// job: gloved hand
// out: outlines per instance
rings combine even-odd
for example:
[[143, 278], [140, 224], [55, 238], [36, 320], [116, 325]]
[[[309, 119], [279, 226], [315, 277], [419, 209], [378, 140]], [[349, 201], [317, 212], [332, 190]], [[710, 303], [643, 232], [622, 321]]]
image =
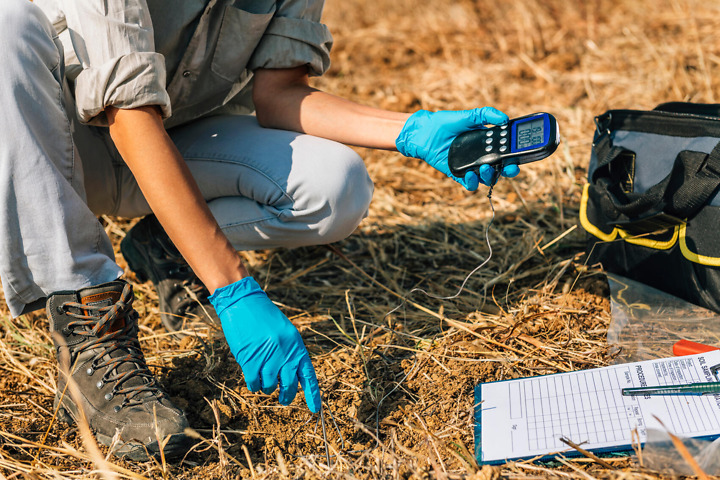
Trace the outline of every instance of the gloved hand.
[[[494, 176], [494, 168], [488, 165], [480, 166], [480, 179], [475, 172], [470, 171], [462, 179], [451, 174], [448, 164], [448, 153], [451, 143], [458, 135], [467, 131], [478, 129], [487, 124], [500, 125], [507, 123], [508, 119], [507, 115], [491, 107], [484, 107], [470, 110], [429, 112], [425, 110], [420, 110], [411, 115], [404, 125], [396, 141], [396, 146], [399, 152], [405, 156], [419, 158], [456, 181], [470, 191], [475, 191], [478, 187], [480, 181], [486, 185], [490, 185]], [[506, 165], [501, 174], [506, 177], [515, 177], [519, 172], [518, 165]]]
[[313, 413], [319, 412], [321, 405], [320, 393], [316, 374], [299, 332], [296, 328], [269, 298], [256, 281], [251, 276], [234, 283], [217, 289], [209, 299], [219, 316], [226, 339], [231, 351], [242, 369], [248, 389], [252, 392], [262, 391], [269, 395], [277, 389], [279, 380], [279, 402], [284, 405], [290, 404], [296, 395], [299, 381], [304, 392], [306, 403]]

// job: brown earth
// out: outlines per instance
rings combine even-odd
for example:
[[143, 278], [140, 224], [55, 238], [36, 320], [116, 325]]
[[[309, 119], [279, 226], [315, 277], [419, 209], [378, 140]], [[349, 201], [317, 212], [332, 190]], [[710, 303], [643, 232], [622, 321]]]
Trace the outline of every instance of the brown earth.
[[[181, 464], [113, 462], [109, 468], [121, 477], [180, 478], [427, 478], [664, 477], [627, 458], [609, 459], [612, 469], [585, 458], [550, 465], [527, 462], [480, 468], [473, 459], [473, 387], [480, 382], [603, 366], [613, 360], [605, 338], [610, 319], [607, 282], [596, 267], [584, 265], [584, 235], [578, 227], [578, 206], [594, 128], [593, 117], [609, 108], [651, 108], [670, 99], [713, 103], [720, 92], [720, 4], [695, 0], [491, 1], [329, 0], [324, 17], [334, 34], [333, 67], [314, 85], [357, 101], [394, 110], [450, 109], [492, 105], [514, 116], [537, 111], [551, 111], [559, 120], [564, 141], [553, 158], [524, 167], [518, 179], [501, 182], [493, 191], [495, 215], [488, 235], [493, 254], [487, 265], [472, 276], [457, 299], [437, 300], [412, 289], [418, 287], [436, 296], [454, 296], [468, 274], [489, 256], [485, 233], [492, 216], [486, 188], [472, 195], [422, 163], [393, 153], [360, 149], [377, 188], [369, 216], [351, 237], [332, 246], [244, 253], [252, 273], [299, 328], [314, 361], [325, 402], [324, 422], [310, 415], [299, 396], [290, 408], [279, 407], [276, 396], [250, 394], [218, 330], [208, 329], [181, 341], [165, 334], [159, 321], [156, 296], [149, 284], [136, 284], [143, 347], [150, 363], [202, 439]], [[0, 478], [76, 478], [97, 476], [98, 460], [91, 460], [77, 430], [52, 421], [55, 367], [44, 313], [12, 319], [4, 311], [0, 323]], [[116, 246], [132, 222], [126, 219], [102, 218]]]

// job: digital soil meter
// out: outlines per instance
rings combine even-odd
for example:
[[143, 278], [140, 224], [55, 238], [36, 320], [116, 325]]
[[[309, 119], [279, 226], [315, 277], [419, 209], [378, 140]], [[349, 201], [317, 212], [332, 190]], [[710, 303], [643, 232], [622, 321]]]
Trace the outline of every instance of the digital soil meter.
[[459, 135], [452, 143], [449, 150], [448, 161], [451, 173], [459, 177], [464, 177], [467, 172], [471, 170], [477, 173], [481, 165], [492, 165], [499, 174], [504, 166], [510, 164], [523, 164], [533, 162], [550, 156], [556, 149], [559, 144], [559, 130], [556, 119], [548, 113], [537, 113], [509, 120], [506, 125], [496, 126], [470, 131]]

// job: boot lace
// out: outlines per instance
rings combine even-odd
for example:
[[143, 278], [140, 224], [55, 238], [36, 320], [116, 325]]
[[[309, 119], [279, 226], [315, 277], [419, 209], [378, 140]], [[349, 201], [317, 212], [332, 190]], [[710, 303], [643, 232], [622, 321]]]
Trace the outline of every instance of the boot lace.
[[[77, 335], [88, 337], [86, 341], [79, 344], [73, 353], [72, 364], [82, 352], [96, 350], [91, 362], [91, 369], [96, 370], [108, 367], [107, 372], [101, 377], [101, 382], [114, 384], [110, 397], [123, 394], [124, 399], [119, 408], [141, 404], [146, 397], [164, 395], [154, 376], [147, 367], [137, 336], [137, 323], [138, 315], [132, 306], [134, 298], [131, 285], [125, 285], [119, 300], [111, 306], [95, 306], [72, 302], [63, 303], [60, 308], [69, 316], [78, 320], [68, 322], [67, 329]], [[122, 322], [122, 327], [110, 332], [110, 330]], [[124, 355], [112, 355], [117, 351], [124, 353]], [[132, 379], [139, 379], [139, 381], [129, 381]]]

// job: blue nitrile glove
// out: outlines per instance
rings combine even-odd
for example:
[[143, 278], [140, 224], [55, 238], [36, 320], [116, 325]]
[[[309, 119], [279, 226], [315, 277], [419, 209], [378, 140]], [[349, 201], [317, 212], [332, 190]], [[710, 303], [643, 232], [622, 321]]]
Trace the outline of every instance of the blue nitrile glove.
[[[508, 119], [507, 115], [491, 107], [485, 107], [468, 110], [431, 112], [424, 110], [420, 110], [411, 115], [404, 125], [395, 143], [399, 152], [408, 157], [420, 158], [436, 169], [453, 179], [470, 191], [476, 191], [481, 180], [486, 186], [493, 182], [494, 168], [488, 165], [481, 166], [479, 170], [480, 177], [473, 171], [468, 172], [463, 179], [451, 174], [448, 164], [448, 153], [451, 143], [458, 135], [467, 131], [478, 129], [487, 124], [500, 125], [507, 123]], [[515, 177], [519, 172], [518, 165], [506, 165], [501, 174], [506, 177]]]
[[280, 384], [279, 400], [282, 405], [289, 405], [296, 396], [299, 381], [304, 392], [306, 403], [314, 414], [322, 408], [319, 387], [315, 371], [298, 330], [268, 297], [256, 281], [251, 277], [245, 277], [239, 281], [216, 290], [209, 299], [219, 316], [226, 339], [231, 351], [242, 369], [248, 389], [252, 392], [262, 391], [270, 395]]

